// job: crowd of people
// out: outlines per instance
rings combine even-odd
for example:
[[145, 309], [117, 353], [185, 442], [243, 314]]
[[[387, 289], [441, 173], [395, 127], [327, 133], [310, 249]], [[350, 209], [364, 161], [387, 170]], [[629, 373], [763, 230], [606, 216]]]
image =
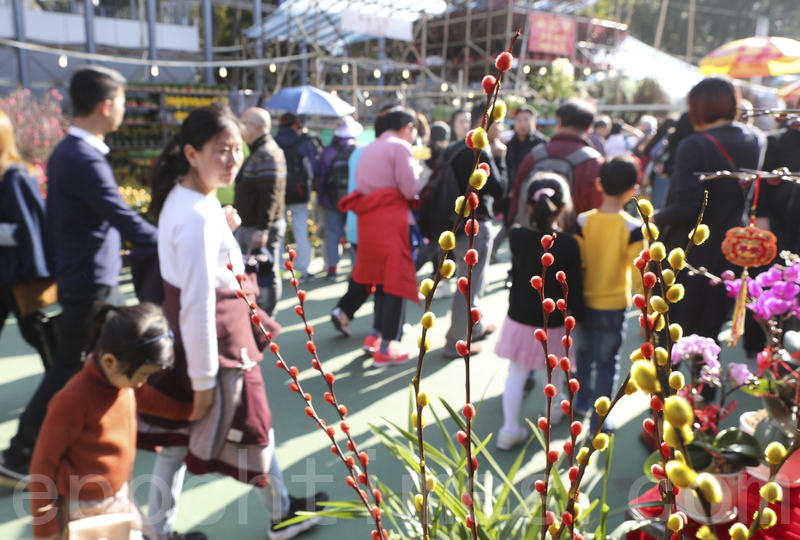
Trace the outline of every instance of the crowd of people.
[[[301, 282], [311, 281], [310, 217], [320, 215], [325, 278], [338, 280], [343, 247], [349, 244], [352, 267], [345, 293], [331, 313], [332, 326], [349, 338], [357, 310], [373, 297], [372, 325], [361, 346], [376, 368], [405, 364], [410, 354], [399, 344], [406, 327], [406, 303], [420, 301], [417, 273], [430, 261], [435, 272], [443, 255], [438, 236], [456, 221], [452, 200], [438, 200], [434, 194], [466, 192], [476, 157], [464, 138], [484, 120], [485, 104], [455, 111], [450, 122], [432, 122], [406, 106], [385, 106], [374, 121], [375, 140], [363, 146], [356, 141], [365, 128], [349, 115], [339, 122], [327, 147], [291, 112], [280, 116], [275, 137], [269, 112], [255, 107], [236, 117], [228, 108], [216, 105], [193, 110], [153, 165], [150, 223], [124, 204], [107, 159], [104, 138], [121, 124], [125, 108], [125, 80], [113, 70], [92, 66], [78, 70], [69, 83], [73, 123], [49, 159], [47, 203], [40, 198], [34, 174], [17, 152], [10, 120], [0, 112], [0, 318], [16, 315], [24, 339], [39, 351], [47, 372], [19, 420], [17, 432], [0, 460], [0, 485], [30, 484], [35, 539], [57, 538], [65, 524], [91, 513], [128, 512], [141, 538], [203, 540], [204, 533], [174, 531], [184, 475], [218, 472], [254, 486], [272, 522], [270, 540], [288, 540], [320, 521], [314, 518], [281, 528], [275, 527], [328, 498], [325, 493], [295, 498], [287, 492], [276, 456], [276, 438], [259, 364], [266, 344], [237, 293], [241, 286], [257, 302], [259, 318], [275, 337], [281, 330], [275, 319], [282, 290], [285, 244], [295, 246], [294, 269]], [[499, 330], [495, 356], [510, 360], [497, 447], [509, 451], [529, 438], [519, 419], [523, 400], [547, 361], [534, 335], [544, 324], [539, 295], [529, 280], [542, 272], [543, 236], [557, 231], [554, 265], [542, 286], [548, 298], [563, 297], [555, 272], [567, 273], [569, 318], [555, 310], [548, 320], [550, 337], [558, 340], [574, 327], [576, 355], [571, 368], [580, 384], [574, 411], [596, 423], [595, 399], [614, 394], [632, 289], [642, 289], [632, 261], [646, 245], [639, 218], [629, 205], [633, 194], [651, 199], [666, 248], [684, 247], [707, 190], [710, 240], [692, 250], [693, 262], [718, 275], [733, 268], [720, 253], [725, 231], [741, 224], [754, 190], [730, 178], [701, 183], [697, 173], [722, 170], [800, 168], [800, 124], [791, 122], [768, 135], [738, 121], [740, 93], [728, 79], [706, 78], [688, 95], [688, 112], [678, 118], [641, 117], [636, 127], [598, 115], [592, 103], [574, 98], [560, 103], [551, 139], [537, 129], [537, 110], [524, 105], [512, 112], [509, 132], [493, 122], [479, 160], [490, 171], [475, 212], [477, 263], [472, 268], [471, 306], [480, 308], [497, 247], [507, 240], [511, 255], [508, 314], [487, 313], [474, 325], [471, 354], [485, 353], [479, 341]], [[671, 311], [671, 318], [696, 334], [716, 339], [733, 306], [724, 289], [682, 274], [687, 297]], [[780, 249], [798, 250], [800, 189], [790, 184], [763, 185], [758, 206], [759, 226], [777, 234]], [[159, 276], [154, 291], [137, 290], [142, 303], [128, 308], [118, 286], [123, 238], [148, 255], [134, 260]], [[451, 320], [442, 356], [455, 359], [466, 353], [455, 346], [468, 332], [467, 298], [443, 279], [436, 297], [451, 297]], [[130, 501], [128, 481], [137, 448], [157, 451], [146, 517]], [[25, 312], [26, 294], [41, 298], [43, 292], [28, 285], [54, 279], [62, 311], [56, 322], [40, 308]], [[471, 241], [461, 226], [445, 255], [455, 263], [455, 279], [469, 273], [464, 258]], [[757, 324], [746, 325], [745, 348], [752, 357], [765, 346]], [[216, 191], [235, 184], [234, 205], [222, 207]], [[565, 393], [563, 373], [557, 369], [556, 388]], [[555, 408], [552, 423], [564, 418]]]

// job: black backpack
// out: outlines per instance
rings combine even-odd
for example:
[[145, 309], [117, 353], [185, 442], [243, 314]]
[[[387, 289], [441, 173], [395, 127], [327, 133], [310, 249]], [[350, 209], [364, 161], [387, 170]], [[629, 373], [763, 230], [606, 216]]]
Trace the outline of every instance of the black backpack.
[[303, 164], [303, 158], [297, 151], [302, 144], [309, 142], [314, 146], [315, 152], [315, 159], [318, 160], [321, 153], [321, 145], [316, 137], [303, 132], [294, 143], [287, 147], [280, 147], [283, 149], [287, 168], [285, 202], [287, 205], [308, 202], [312, 188], [312, 178], [306, 170]]
[[326, 175], [325, 184], [326, 192], [333, 208], [338, 208], [339, 201], [348, 194], [349, 174], [349, 159], [357, 145], [353, 144], [339, 150], [331, 163]]
[[419, 194], [418, 223], [422, 235], [432, 241], [438, 241], [440, 234], [452, 229], [458, 217], [455, 211], [455, 200], [463, 194], [460, 189], [453, 166], [454, 162], [461, 153], [470, 149], [466, 147], [460, 151], [454, 152], [449, 158], [445, 159], [444, 152], [437, 159], [434, 171], [429, 181], [422, 189]]

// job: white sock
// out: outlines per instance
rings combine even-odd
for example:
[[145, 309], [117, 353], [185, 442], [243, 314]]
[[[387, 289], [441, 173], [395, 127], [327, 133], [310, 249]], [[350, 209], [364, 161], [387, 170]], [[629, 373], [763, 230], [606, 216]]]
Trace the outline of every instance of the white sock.
[[504, 421], [503, 429], [511, 433], [516, 434], [520, 432], [520, 424], [519, 419], [523, 397], [525, 382], [528, 376], [529, 370], [515, 362], [510, 362], [508, 375], [502, 400], [503, 407]]

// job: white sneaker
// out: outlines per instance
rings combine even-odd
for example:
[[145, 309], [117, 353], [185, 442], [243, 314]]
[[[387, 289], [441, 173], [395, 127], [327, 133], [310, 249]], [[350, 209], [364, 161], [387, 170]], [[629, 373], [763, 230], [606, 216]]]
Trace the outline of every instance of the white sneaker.
[[519, 432], [515, 434], [502, 428], [500, 430], [496, 442], [496, 446], [499, 450], [508, 451], [525, 443], [529, 439], [530, 434], [527, 428], [521, 427]]
[[552, 407], [550, 415], [550, 421], [551, 425], [558, 425], [566, 416], [564, 412], [561, 407], [561, 401], [568, 399], [568, 395], [560, 393], [552, 399]]
[[442, 279], [439, 284], [434, 295], [434, 299], [452, 298], [454, 292], [451, 287], [450, 280]]

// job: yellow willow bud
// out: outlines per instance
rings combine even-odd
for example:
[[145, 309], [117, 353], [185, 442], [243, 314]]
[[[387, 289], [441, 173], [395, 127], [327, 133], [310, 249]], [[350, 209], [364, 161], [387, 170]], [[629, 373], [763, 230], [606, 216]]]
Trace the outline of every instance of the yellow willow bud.
[[[425, 337], [425, 340], [424, 345], [426, 352], [430, 350], [431, 348], [431, 343], [430, 338]], [[419, 348], [421, 349], [423, 345], [422, 341], [422, 337], [420, 336], [417, 341], [418, 347]]]
[[782, 500], [782, 490], [781, 486], [774, 482], [769, 482], [762, 487], [759, 492], [764, 499], [771, 504], [773, 504]]
[[715, 533], [711, 531], [707, 525], [703, 525], [700, 529], [697, 530], [696, 535], [697, 540], [717, 540]]
[[647, 226], [643, 225], [642, 228], [642, 233], [645, 239], [649, 241], [654, 241], [658, 239], [659, 233], [658, 227], [651, 223]]
[[548, 531], [551, 537], [555, 537], [557, 533], [560, 526], [560, 522], [556, 519], [554, 523], [548, 527]]
[[445, 251], [449, 251], [455, 249], [455, 235], [450, 231], [445, 231], [440, 235], [439, 242], [441, 248]]
[[435, 325], [436, 319], [434, 312], [428, 312], [423, 315], [421, 322], [422, 326], [427, 329], [431, 329]]
[[656, 242], [651, 245], [650, 250], [650, 255], [652, 260], [659, 262], [666, 258], [666, 250], [664, 244], [660, 242]]
[[666, 296], [667, 300], [671, 303], [676, 303], [681, 300], [684, 296], [685, 292], [684, 286], [680, 284], [675, 284], [670, 287], [667, 291]]
[[611, 403], [608, 397], [603, 396], [597, 399], [595, 403], [595, 408], [599, 416], [606, 416], [610, 409]]
[[675, 457], [675, 461], [676, 460], [684, 464], [686, 464], [686, 462], [684, 457], [681, 451], [677, 450], [674, 453]]
[[[691, 406], [687, 400], [680, 396], [669, 396], [664, 402], [664, 415], [666, 420], [673, 426], [677, 428], [681, 428], [688, 425], [690, 426], [694, 418], [694, 414]], [[681, 374], [678, 372], [674, 372], [672, 375]]]
[[465, 206], [465, 197], [459, 196], [456, 200], [455, 207], [455, 211], [457, 214], [460, 213], [465, 217], [469, 216], [471, 208], [467, 203]]
[[507, 106], [502, 100], [498, 99], [492, 109], [491, 114], [495, 122], [496, 121], [500, 121], [506, 116], [507, 112]]
[[650, 217], [653, 215], [654, 209], [650, 201], [646, 200], [640, 200], [638, 203], [639, 210], [643, 217]]
[[668, 353], [665, 348], [660, 347], [655, 348], [655, 358], [657, 363], [662, 366], [667, 365], [669, 358]]
[[681, 448], [681, 440], [685, 446], [686, 445], [691, 444], [694, 439], [694, 434], [690, 426], [683, 426], [681, 429], [671, 425], [667, 422], [664, 423], [664, 440], [671, 448], [676, 449]]
[[698, 488], [703, 495], [707, 502], [714, 504], [718, 503], [722, 501], [722, 492], [721, 487], [717, 479], [713, 475], [706, 473], [700, 473], [696, 480]]
[[683, 528], [684, 524], [683, 519], [680, 515], [676, 514], [672, 514], [669, 518], [667, 524], [667, 528], [671, 531], [675, 532], [679, 531]]
[[429, 405], [430, 401], [429, 395], [425, 392], [423, 391], [418, 394], [417, 398], [417, 402], [420, 407], [425, 407]]
[[666, 286], [670, 286], [674, 284], [675, 280], [675, 275], [673, 271], [669, 269], [664, 269], [662, 272], [662, 280]]
[[[576, 458], [576, 459], [579, 464], [583, 464], [584, 460], [586, 460], [589, 451], [587, 447], [583, 447], [579, 452]], [[587, 465], [588, 467], [588, 462]]]
[[476, 169], [470, 177], [469, 182], [470, 185], [477, 190], [482, 189], [486, 183], [488, 177], [486, 173], [481, 169]]
[[[418, 416], [416, 412], [411, 413], [412, 424], [414, 428], [418, 428]], [[425, 415], [422, 415], [421, 420], [421, 424], [423, 428], [426, 426], [426, 422], [424, 416]]]
[[728, 532], [731, 540], [749, 540], [749, 531], [746, 525], [740, 523], [736, 523], [732, 526], [731, 526]]
[[422, 512], [423, 502], [423, 497], [421, 494], [417, 494], [414, 498], [414, 503], [416, 508], [418, 512]]
[[665, 323], [665, 319], [663, 315], [659, 314], [656, 319], [655, 323], [655, 327], [654, 327], [656, 331], [661, 331], [664, 329]]
[[596, 451], [603, 451], [608, 448], [609, 440], [609, 436], [603, 433], [600, 433], [593, 439], [592, 444]]
[[437, 481], [436, 477], [432, 475], [428, 475], [426, 478], [426, 487], [427, 491], [434, 491], [437, 486]]
[[575, 504], [573, 508], [573, 516], [574, 520], [578, 520], [580, 517], [583, 511], [581, 507], [577, 504]]
[[674, 248], [670, 253], [668, 257], [668, 261], [674, 270], [682, 270], [685, 266], [685, 251], [681, 248]]
[[420, 287], [420, 294], [426, 298], [430, 293], [433, 288], [434, 284], [433, 280], [429, 279], [422, 280]]
[[641, 389], [648, 393], [653, 394], [660, 392], [661, 387], [655, 367], [648, 361], [639, 361], [634, 363], [632, 370], [632, 377], [640, 389]]
[[696, 481], [697, 473], [680, 461], [672, 460], [667, 463], [665, 471], [669, 480], [673, 483], [681, 488], [687, 488]]
[[778, 465], [782, 462], [786, 455], [786, 449], [781, 443], [777, 442], [771, 442], [767, 447], [765, 451], [765, 455], [768, 462], [772, 465]]
[[451, 278], [455, 271], [456, 267], [455, 262], [451, 260], [447, 260], [443, 262], [439, 272], [442, 276], [446, 278]]
[[[760, 523], [760, 527], [765, 530], [770, 528], [777, 523], [777, 516], [773, 510], [769, 508], [765, 508], [762, 513]], [[754, 519], [757, 514], [756, 512]]]
[[678, 323], [674, 323], [669, 326], [670, 339], [671, 338], [673, 342], [677, 342], [682, 338], [683, 334], [683, 329]]
[[700, 245], [704, 243], [708, 238], [710, 234], [710, 231], [707, 225], [701, 224], [697, 229], [697, 233], [695, 236], [695, 232], [694, 228], [689, 234], [688, 237], [693, 240], [696, 245]]
[[631, 353], [630, 358], [633, 362], [641, 361], [646, 359], [642, 353], [640, 348], [637, 348]]
[[669, 384], [671, 388], [677, 391], [682, 389], [685, 385], [685, 378], [681, 372], [674, 372], [670, 374], [669, 380]]
[[666, 314], [669, 310], [669, 306], [665, 300], [659, 296], [652, 296], [650, 300], [650, 305], [652, 309], [656, 312], [660, 314]]
[[635, 381], [631, 379], [629, 379], [625, 389], [625, 394], [629, 396], [639, 391], [639, 388]]
[[482, 127], [477, 127], [474, 131], [472, 135], [472, 144], [474, 149], [481, 150], [487, 147], [489, 143], [488, 136], [486, 132]]

